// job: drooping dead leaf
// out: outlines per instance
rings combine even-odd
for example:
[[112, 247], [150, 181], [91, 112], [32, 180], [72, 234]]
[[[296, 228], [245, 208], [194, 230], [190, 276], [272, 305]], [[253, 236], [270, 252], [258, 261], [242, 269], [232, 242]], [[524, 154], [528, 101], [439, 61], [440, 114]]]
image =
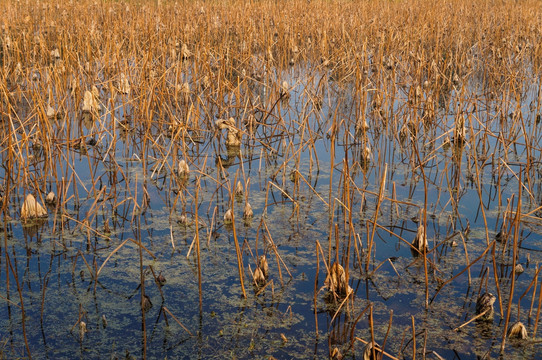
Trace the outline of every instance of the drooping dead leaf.
[[37, 201], [32, 194], [28, 194], [22, 206], [21, 211], [21, 219], [25, 220], [34, 218], [47, 217], [47, 210], [40, 204]]

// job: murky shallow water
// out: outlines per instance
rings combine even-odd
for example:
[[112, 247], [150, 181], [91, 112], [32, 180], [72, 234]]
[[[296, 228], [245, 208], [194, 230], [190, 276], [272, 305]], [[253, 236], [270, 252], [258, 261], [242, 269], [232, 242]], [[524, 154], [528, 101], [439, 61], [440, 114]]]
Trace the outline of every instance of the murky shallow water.
[[[10, 217], [4, 223], [0, 262], [0, 350], [7, 358], [25, 354], [24, 332], [33, 356], [39, 358], [169, 358], [323, 358], [336, 346], [348, 357], [361, 359], [364, 345], [353, 338], [371, 339], [367, 307], [372, 305], [375, 341], [382, 343], [386, 337], [386, 351], [394, 356], [412, 358], [412, 349], [434, 351], [444, 358], [473, 359], [489, 354], [498, 357], [510, 289], [512, 256], [510, 247], [497, 242], [495, 264], [489, 251], [459, 276], [468, 264], [482, 255], [499, 230], [506, 212], [507, 199], [512, 200], [512, 217], [517, 206], [519, 173], [530, 178], [522, 195], [524, 219], [520, 227], [518, 261], [526, 270], [516, 278], [511, 321], [522, 320], [533, 334], [539, 295], [535, 296], [533, 313], [529, 318], [533, 289], [528, 289], [541, 258], [539, 209], [542, 167], [536, 116], [528, 110], [539, 85], [535, 80], [521, 105], [525, 126], [523, 133], [499, 123], [482, 90], [470, 89], [476, 109], [466, 107], [459, 111], [470, 120], [467, 135], [478, 139], [462, 146], [443, 147], [446, 137], [453, 137], [455, 103], [467, 96], [450, 91], [437, 112], [437, 121], [428, 127], [416, 122], [416, 135], [401, 141], [399, 132], [420, 109], [412, 111], [404, 91], [389, 99], [381, 113], [361, 107], [350, 82], [334, 83], [332, 73], [298, 67], [282, 76], [293, 86], [290, 99], [278, 101], [274, 89], [254, 84], [242, 88], [270, 113], [254, 112], [264, 122], [251, 137], [246, 133], [239, 153], [227, 151], [217, 130], [203, 131], [201, 142], [170, 140], [166, 126], [160, 123], [149, 129], [119, 100], [116, 118], [130, 120], [131, 131], [120, 130], [116, 144], [104, 128], [112, 129], [112, 116], [104, 114], [97, 123], [75, 125], [72, 131], [98, 139], [85, 151], [62, 148], [64, 162], [57, 162], [58, 180], [45, 183], [47, 188], [59, 193], [65, 188], [66, 209], [49, 208], [47, 221], [24, 226], [18, 218], [22, 193], [10, 200]], [[352, 297], [337, 314], [337, 305], [325, 300], [324, 281], [326, 274], [322, 256], [335, 258], [335, 253], [345, 265], [347, 253]], [[237, 238], [241, 247], [247, 298], [241, 290], [232, 225], [223, 224], [235, 179], [250, 180], [247, 198], [255, 212], [251, 222], [242, 221], [244, 195], [234, 200]], [[424, 162], [427, 192], [427, 230], [429, 241], [429, 305], [426, 309], [424, 263], [412, 255], [408, 245], [415, 236], [426, 191], [416, 152]], [[473, 317], [480, 288], [496, 293], [494, 266], [498, 274], [503, 310], [497, 300], [493, 324], [472, 322], [458, 331], [452, 330]], [[509, 343], [502, 358], [539, 358], [542, 353], [536, 339]], [[251, 279], [257, 256], [266, 253], [270, 266], [269, 284], [263, 290], [253, 287]], [[180, 223], [182, 213], [192, 220], [197, 210], [200, 222], [201, 298], [200, 307], [194, 225]], [[379, 189], [385, 166], [387, 170], [382, 203], [379, 208], [368, 272], [366, 268], [368, 239], [372, 236]], [[243, 110], [220, 110], [205, 102], [199, 106], [210, 114], [203, 122], [230, 115], [245, 118]], [[153, 305], [142, 317], [139, 242], [146, 248], [141, 251], [145, 291]], [[193, 171], [185, 182], [173, 173], [178, 160], [185, 157]], [[355, 118], [364, 111], [370, 126], [365, 137], [355, 134]], [[506, 149], [494, 134], [518, 132], [517, 140]], [[374, 156], [366, 168], [359, 164], [364, 146], [370, 145]], [[525, 173], [525, 138], [531, 143], [532, 167]], [[38, 151], [30, 149], [24, 154], [34, 156], [36, 175], [43, 171]], [[160, 289], [152, 273], [164, 275], [168, 282]], [[153, 135], [154, 143], [141, 141], [145, 130]], [[79, 322], [84, 321], [88, 330], [81, 338]], [[22, 324], [20, 288], [26, 316]], [[179, 107], [178, 115], [186, 118], [186, 106]], [[314, 78], [323, 79], [321, 87], [314, 87]], [[481, 199], [478, 192], [476, 167], [479, 172]], [[232, 108], [240, 101], [232, 95]], [[487, 232], [481, 207], [482, 203], [487, 223]], [[519, 314], [516, 307], [523, 293]], [[196, 132], [185, 132], [196, 139]], [[101, 97], [108, 99], [106, 88]]]

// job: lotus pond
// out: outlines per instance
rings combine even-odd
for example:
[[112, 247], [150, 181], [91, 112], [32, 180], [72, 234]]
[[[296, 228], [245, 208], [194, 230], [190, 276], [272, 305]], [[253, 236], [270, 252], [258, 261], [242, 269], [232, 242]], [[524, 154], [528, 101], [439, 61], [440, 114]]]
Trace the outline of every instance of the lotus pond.
[[[0, 12], [0, 203], [2, 207], [0, 251], [0, 357], [50, 359], [178, 359], [321, 359], [536, 359], [542, 357], [538, 329], [541, 306], [542, 217], [541, 68], [542, 13], [536, 2], [397, 1], [356, 2], [346, 1], [180, 1], [71, 1], [65, 2], [6, 1]], [[491, 294], [490, 308], [484, 307], [482, 294]], [[514, 324], [522, 331], [509, 333]]]

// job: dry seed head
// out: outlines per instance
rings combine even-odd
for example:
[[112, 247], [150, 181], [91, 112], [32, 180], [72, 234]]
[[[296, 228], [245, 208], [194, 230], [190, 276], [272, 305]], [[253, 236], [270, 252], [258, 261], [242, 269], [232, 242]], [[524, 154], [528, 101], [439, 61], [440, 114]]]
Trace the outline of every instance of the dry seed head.
[[164, 275], [160, 272], [158, 276], [157, 277], [157, 281], [159, 286], [164, 286], [166, 282], [166, 279]]
[[528, 337], [528, 333], [526, 328], [524, 324], [523, 323], [518, 321], [512, 325], [510, 327], [507, 333], [507, 336], [512, 339], [525, 339]]
[[331, 354], [331, 358], [334, 360], [341, 360], [343, 358], [341, 352], [340, 354], [340, 350], [336, 347], [334, 347]]
[[252, 134], [257, 126], [258, 125], [255, 118], [253, 114], [249, 114], [245, 120], [245, 126], [247, 130], [250, 134]]
[[453, 84], [457, 86], [459, 84], [460, 80], [460, 79], [457, 73], [456, 72], [453, 76], [452, 80]]
[[383, 96], [381, 92], [380, 91], [376, 91], [374, 95], [373, 102], [373, 108], [376, 109], [380, 109], [382, 105], [383, 101]]
[[496, 302], [496, 297], [490, 293], [485, 293], [477, 299], [476, 306], [476, 315], [485, 314], [479, 319], [486, 320], [492, 320], [494, 312], [494, 308], [493, 304]]
[[257, 267], [254, 272], [253, 276], [254, 284], [257, 286], [261, 286], [265, 285], [266, 281], [265, 277], [262, 272], [262, 270], [258, 267]]
[[226, 129], [235, 128], [235, 121], [231, 116], [230, 118], [226, 120], [222, 119], [219, 119], [215, 121], [215, 125], [221, 130]]
[[203, 90], [209, 88], [211, 84], [209, 77], [206, 75], [205, 75], [202, 80], [200, 84], [201, 89]]
[[407, 125], [405, 123], [400, 130], [399, 133], [399, 140], [403, 143], [408, 139], [410, 135], [410, 131]]
[[178, 220], [178, 223], [184, 226], [185, 226], [189, 225], [190, 222], [186, 214], [181, 214]]
[[346, 275], [343, 267], [338, 263], [334, 263], [330, 269], [330, 273], [327, 276], [324, 282], [324, 286], [328, 288], [329, 291], [335, 293], [340, 296], [344, 296], [349, 295], [352, 290], [347, 282]]
[[100, 95], [98, 88], [96, 86], [92, 86], [91, 91], [96, 101], [99, 99]]
[[187, 44], [185, 43], [183, 43], [181, 49], [181, 55], [183, 60], [192, 57], [193, 54], [192, 53], [188, 48]]
[[417, 101], [419, 101], [421, 98], [422, 94], [422, 90], [420, 86], [418, 84], [415, 89], [415, 96]]
[[242, 132], [237, 128], [235, 124], [235, 120], [231, 117], [227, 120], [220, 119], [215, 121], [215, 125], [220, 129], [227, 129], [227, 134], [226, 145], [229, 146], [236, 146], [234, 147], [240, 146], [242, 137]]
[[60, 53], [58, 48], [53, 49], [55, 50], [51, 50], [50, 54], [52, 58], [56, 60], [61, 58]]
[[68, 89], [71, 90], [72, 94], [77, 90], [78, 86], [78, 82], [76, 78], [75, 77], [71, 77], [68, 84]]
[[84, 94], [83, 106], [82, 110], [85, 112], [92, 112], [93, 110], [93, 96], [91, 92], [87, 90]]
[[118, 85], [119, 92], [123, 94], [127, 95], [130, 93], [131, 87], [129, 82], [127, 78], [124, 73], [121, 73], [120, 75], [120, 79]]
[[98, 89], [94, 86], [93, 85], [92, 91], [85, 91], [84, 95], [83, 104], [83, 109], [82, 107], [83, 112], [94, 113], [99, 113], [100, 110], [100, 106], [98, 102], [99, 94], [99, 93]]
[[428, 96], [425, 102], [425, 105], [423, 113], [423, 117], [427, 120], [431, 120], [433, 119], [435, 115], [435, 111], [434, 104], [433, 100], [431, 96]]
[[17, 62], [15, 69], [15, 75], [18, 79], [18, 77], [22, 76], [23, 72], [22, 68], [22, 64], [19, 62]]
[[269, 48], [268, 46], [267, 50], [266, 55], [265, 57], [268, 62], [273, 62], [274, 60], [273, 54], [270, 46]]
[[189, 167], [187, 163], [184, 159], [181, 159], [178, 164], [177, 169], [177, 175], [181, 177], [183, 177], [188, 176], [190, 171]]
[[103, 230], [104, 233], [106, 234], [110, 234], [111, 232], [109, 224], [109, 219], [106, 219], [104, 223]]
[[52, 120], [57, 118], [57, 112], [54, 108], [49, 105], [47, 105], [47, 109], [46, 114], [47, 118]]
[[47, 210], [40, 204], [36, 200], [32, 194], [28, 194], [22, 206], [21, 211], [21, 219], [25, 220], [26, 219], [43, 217], [47, 217]]
[[455, 119], [454, 140], [455, 145], [460, 145], [464, 143], [466, 139], [466, 130], [464, 118], [460, 116]]
[[228, 131], [227, 135], [226, 144], [228, 146], [232, 146], [237, 147], [241, 145], [242, 132], [235, 128], [229, 128]]
[[253, 211], [251, 205], [247, 202], [246, 202], [243, 213], [243, 218], [246, 220], [248, 220], [252, 218], [253, 216]]
[[234, 192], [236, 196], [242, 196], [244, 192], [243, 187], [240, 181], [238, 181], [236, 185], [235, 191]]
[[267, 260], [265, 255], [261, 255], [258, 259], [258, 267], [262, 272], [262, 273], [266, 279], [268, 278], [269, 274], [269, 268]]
[[233, 221], [233, 214], [231, 209], [228, 209], [224, 215], [224, 223], [229, 224], [231, 224]]
[[84, 336], [87, 331], [87, 327], [85, 322], [84, 321], [80, 321], [79, 326], [79, 332], [81, 341], [83, 340]]
[[281, 97], [289, 97], [289, 85], [287, 81], [283, 81], [280, 88], [279, 93]]
[[356, 131], [359, 135], [359, 133], [364, 133], [369, 130], [369, 126], [367, 120], [360, 117], [356, 123]]
[[443, 142], [442, 146], [444, 150], [448, 149], [450, 146], [451, 142], [449, 137], [445, 137], [443, 141]]
[[153, 306], [153, 305], [149, 297], [150, 296], [145, 295], [144, 296], [142, 299], [142, 307], [145, 312], [146, 312], [152, 308]]
[[522, 265], [521, 264], [517, 264], [515, 267], [515, 271], [516, 275], [520, 274], [524, 272], [524, 269]]
[[426, 235], [425, 228], [423, 225], [419, 225], [416, 236], [412, 244], [419, 252], [423, 253], [424, 250], [427, 249], [428, 244]]
[[56, 202], [56, 197], [55, 193], [51, 191], [51, 192], [48, 193], [45, 199], [45, 202], [50, 205], [54, 205]]
[[363, 164], [369, 164], [371, 160], [372, 156], [372, 154], [371, 149], [367, 146], [362, 150], [361, 160]]
[[390, 57], [386, 57], [383, 62], [383, 66], [384, 65], [386, 69], [391, 70], [395, 65], [395, 64], [394, 60]]
[[379, 351], [376, 350], [379, 349], [378, 345], [375, 346], [374, 357], [373, 354], [373, 345], [371, 341], [370, 341], [365, 345], [363, 353], [363, 360], [374, 360], [378, 359]]

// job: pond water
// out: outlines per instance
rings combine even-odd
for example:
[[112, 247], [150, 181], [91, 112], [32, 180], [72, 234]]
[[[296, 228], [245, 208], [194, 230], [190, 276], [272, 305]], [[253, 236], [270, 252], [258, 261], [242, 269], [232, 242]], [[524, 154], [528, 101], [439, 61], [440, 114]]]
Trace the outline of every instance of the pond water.
[[[385, 351], [398, 358], [420, 357], [424, 348], [428, 358], [463, 359], [500, 358], [535, 359], [542, 356], [535, 331], [540, 305], [537, 271], [541, 256], [541, 148], [537, 115], [530, 105], [537, 102], [541, 82], [535, 76], [525, 79], [522, 101], [509, 100], [509, 108], [502, 108], [504, 95], [489, 91], [482, 80], [452, 84], [434, 98], [435, 117], [424, 118], [430, 101], [426, 89], [415, 95], [414, 85], [403, 83], [400, 68], [366, 74], [366, 81], [355, 81], [354, 76], [335, 67], [300, 63], [277, 75], [267, 74], [262, 81], [230, 73], [235, 90], [222, 94], [198, 87], [202, 80], [187, 61], [183, 67], [192, 92], [180, 100], [165, 102], [166, 94], [144, 114], [130, 101], [141, 94], [113, 95], [105, 82], [98, 86], [103, 110], [95, 120], [80, 112], [74, 96], [63, 99], [67, 111], [62, 119], [52, 122], [48, 133], [57, 135], [57, 148], [28, 147], [20, 150], [21, 158], [12, 159], [3, 151], [1, 177], [12, 188], [20, 181], [30, 184], [10, 193], [0, 250], [0, 354], [8, 358], [27, 356], [27, 345], [33, 358], [134, 358], [253, 359], [326, 358], [337, 348], [345, 358], [363, 358], [364, 340], [385, 344]], [[42, 203], [48, 191], [57, 193], [58, 203], [48, 207], [48, 218], [24, 223], [20, 219], [20, 207], [27, 192], [35, 193]], [[333, 300], [324, 288], [327, 269], [337, 259], [348, 271], [348, 282], [354, 292], [346, 299]], [[527, 327], [530, 339], [509, 342], [500, 353], [511, 289], [514, 262], [525, 270], [515, 275], [509, 324], [521, 320]], [[477, 296], [486, 291], [497, 296], [493, 322], [474, 322], [454, 330], [475, 316]], [[243, 133], [241, 147], [226, 147], [226, 131], [215, 128], [215, 120], [232, 116]], [[428, 242], [427, 263], [409, 247], [425, 217]], [[270, 272], [264, 288], [252, 284], [258, 256], [266, 254]], [[465, 142], [455, 137], [459, 117], [466, 123]], [[189, 164], [190, 174], [184, 178], [176, 173], [181, 158]], [[242, 209], [249, 201], [255, 216], [245, 222]], [[289, 97], [280, 97], [279, 84], [287, 80]], [[25, 124], [24, 132], [33, 136], [44, 130]], [[233, 205], [234, 225], [224, 221], [224, 215]], [[142, 294], [147, 295], [153, 306], [142, 312]], [[500, 230], [508, 234], [507, 241], [492, 242]], [[232, 195], [238, 180], [243, 184], [244, 195]], [[243, 124], [251, 116], [258, 124], [252, 131]], [[360, 118], [367, 120], [367, 130], [355, 129]], [[155, 280], [161, 273], [167, 281], [161, 287]], [[514, 236], [517, 242], [517, 260], [513, 262]], [[371, 158], [364, 159], [365, 146], [371, 148]], [[31, 117], [21, 105], [20, 118]], [[515, 227], [519, 198], [521, 215]], [[89, 144], [77, 147], [79, 137]]]

